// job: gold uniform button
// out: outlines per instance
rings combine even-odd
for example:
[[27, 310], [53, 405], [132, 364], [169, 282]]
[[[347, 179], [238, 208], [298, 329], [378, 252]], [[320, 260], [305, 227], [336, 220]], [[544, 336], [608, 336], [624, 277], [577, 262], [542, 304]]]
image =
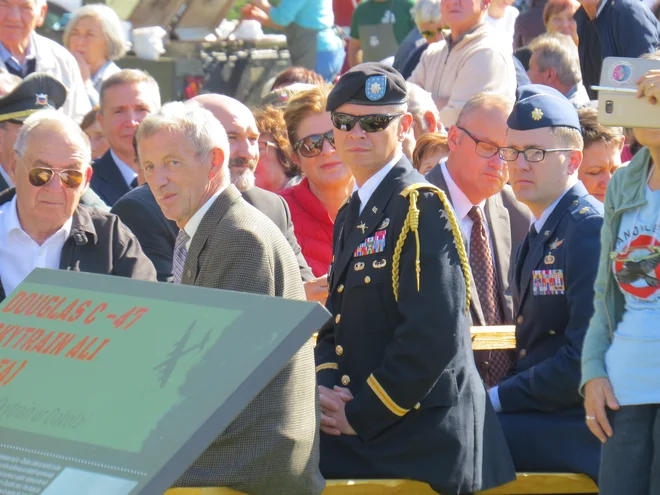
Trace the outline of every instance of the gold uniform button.
[[549, 330], [549, 334], [551, 335], [555, 335], [556, 333], [556, 331], [554, 330]]
[[524, 349], [522, 349], [519, 354], [520, 358], [525, 358], [527, 354], [527, 351]]
[[344, 285], [342, 284], [340, 284], [337, 288], [337, 292], [340, 293], [342, 293], [344, 289]]
[[341, 345], [337, 345], [336, 348], [336, 354], [339, 356], [343, 355], [343, 347]]
[[517, 318], [516, 322], [520, 325], [521, 324], [524, 322], [524, 318], [523, 315], [519, 315]]
[[415, 411], [416, 410], [420, 409], [421, 405], [419, 402], [414, 406]]
[[368, 284], [371, 282], [371, 278], [370, 276], [366, 276], [364, 280], [365, 283]]
[[484, 361], [481, 366], [483, 370], [488, 370], [490, 365], [488, 361]]
[[338, 324], [340, 322], [341, 316], [340, 314], [337, 314], [335, 318], [335, 323]]
[[350, 383], [350, 377], [347, 375], [343, 375], [341, 379], [341, 381], [344, 386], [348, 386]]

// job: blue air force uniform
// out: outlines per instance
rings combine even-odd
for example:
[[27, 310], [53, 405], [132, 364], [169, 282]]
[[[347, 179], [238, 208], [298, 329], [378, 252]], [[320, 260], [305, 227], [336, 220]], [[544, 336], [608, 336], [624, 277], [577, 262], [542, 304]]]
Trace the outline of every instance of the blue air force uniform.
[[[477, 372], [472, 356], [466, 284], [469, 269], [457, 223], [444, 193], [427, 182], [402, 156], [384, 177], [358, 216], [359, 197], [356, 192], [339, 211], [335, 225], [327, 307], [333, 319], [320, 331], [316, 349], [318, 384], [331, 388], [336, 385], [349, 388], [354, 398], [346, 404], [346, 417], [358, 436], [321, 434], [321, 470], [326, 478], [406, 478], [426, 482], [443, 494], [469, 493], [506, 483], [516, 476], [500, 426]], [[406, 102], [405, 81], [394, 70], [380, 64], [362, 64], [343, 75], [328, 99], [329, 112], [347, 102], [365, 104], [368, 97], [377, 98], [371, 104], [385, 105]], [[381, 97], [368, 89], [377, 81]]]
[[[511, 374], [493, 392], [503, 412], [499, 414], [517, 471], [578, 472], [597, 478], [601, 444], [590, 432], [585, 422], [585, 413], [579, 393], [581, 352], [586, 329], [593, 312], [594, 285], [600, 250], [600, 231], [603, 220], [603, 205], [589, 194], [582, 183], [578, 182], [564, 193], [539, 231], [533, 225], [518, 254], [513, 283], [514, 315], [516, 326], [517, 361]], [[531, 85], [520, 88], [518, 100], [508, 121], [509, 128], [520, 130], [529, 130], [543, 127], [562, 126], [580, 128], [577, 112], [563, 96], [549, 88]], [[548, 166], [541, 163], [532, 166]]]

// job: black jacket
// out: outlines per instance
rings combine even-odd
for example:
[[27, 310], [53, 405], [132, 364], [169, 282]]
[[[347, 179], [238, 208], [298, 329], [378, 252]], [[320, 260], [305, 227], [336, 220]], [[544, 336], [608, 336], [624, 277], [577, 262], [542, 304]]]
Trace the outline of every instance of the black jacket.
[[104, 155], [92, 164], [93, 174], [90, 183], [91, 188], [107, 205], [111, 207], [125, 194], [130, 191], [130, 187], [126, 183], [122, 174], [112, 156], [109, 149]]
[[[120, 220], [117, 216], [103, 212], [97, 209], [79, 205], [73, 215], [71, 231], [63, 247], [60, 260], [60, 269], [92, 273], [113, 275], [149, 281], [156, 281], [156, 273], [153, 265], [143, 252], [137, 239]], [[15, 195], [15, 189], [11, 188], [0, 193], [0, 206], [12, 200]], [[5, 291], [0, 285], [0, 301], [5, 299]]]
[[505, 483], [516, 478], [500, 425], [475, 367], [472, 352], [467, 308], [465, 276], [459, 259], [458, 246], [463, 247], [459, 231], [455, 237], [450, 224], [447, 209], [435, 192], [420, 190], [416, 205], [419, 210], [420, 279], [417, 286], [415, 233], [409, 233], [400, 250], [398, 301], [394, 296], [393, 273], [395, 248], [410, 207], [410, 198], [401, 194], [406, 187], [419, 182], [433, 188], [403, 157], [378, 186], [356, 222], [347, 221], [351, 208], [350, 202], [340, 209], [335, 224], [333, 247], [334, 260], [330, 274], [327, 307], [334, 317], [320, 331], [315, 352], [318, 384], [331, 388], [336, 385], [349, 388], [355, 398], [346, 404], [346, 417], [359, 436], [321, 436], [321, 470], [326, 478], [403, 478], [426, 482], [439, 492], [450, 494], [475, 492]]

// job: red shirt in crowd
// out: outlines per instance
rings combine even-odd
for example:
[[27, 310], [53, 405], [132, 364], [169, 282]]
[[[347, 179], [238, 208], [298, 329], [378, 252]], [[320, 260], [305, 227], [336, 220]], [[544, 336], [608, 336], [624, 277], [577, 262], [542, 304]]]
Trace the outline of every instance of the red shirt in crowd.
[[299, 184], [278, 192], [286, 201], [290, 209], [296, 238], [302, 250], [303, 255], [310, 266], [315, 276], [319, 277], [327, 274], [332, 256], [332, 240], [334, 223], [320, 200], [311, 192], [307, 178], [304, 178]]

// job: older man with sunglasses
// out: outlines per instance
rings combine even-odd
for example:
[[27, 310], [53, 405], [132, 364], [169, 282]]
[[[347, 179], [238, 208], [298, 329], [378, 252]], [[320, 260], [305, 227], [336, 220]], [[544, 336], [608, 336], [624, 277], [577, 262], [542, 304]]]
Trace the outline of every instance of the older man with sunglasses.
[[336, 152], [355, 175], [355, 191], [336, 218], [327, 307], [334, 317], [319, 333], [316, 351], [317, 376], [321, 398], [321, 469], [326, 478], [403, 478], [427, 482], [438, 493], [468, 493], [487, 489], [514, 480], [515, 474], [498, 421], [474, 364], [469, 333], [469, 267], [458, 224], [445, 194], [422, 178], [403, 155], [402, 142], [413, 121], [407, 110], [407, 84], [396, 70], [378, 63], [358, 65], [343, 76], [329, 95], [327, 106], [333, 123]]
[[18, 133], [8, 170], [16, 189], [8, 189], [0, 194], [0, 301], [11, 293], [34, 268], [48, 268], [116, 275], [145, 280], [155, 281], [156, 274], [152, 263], [146, 258], [133, 234], [114, 215], [80, 205], [80, 199], [91, 178], [91, 151], [88, 139], [77, 124], [60, 112], [50, 109], [37, 112], [28, 117]]

